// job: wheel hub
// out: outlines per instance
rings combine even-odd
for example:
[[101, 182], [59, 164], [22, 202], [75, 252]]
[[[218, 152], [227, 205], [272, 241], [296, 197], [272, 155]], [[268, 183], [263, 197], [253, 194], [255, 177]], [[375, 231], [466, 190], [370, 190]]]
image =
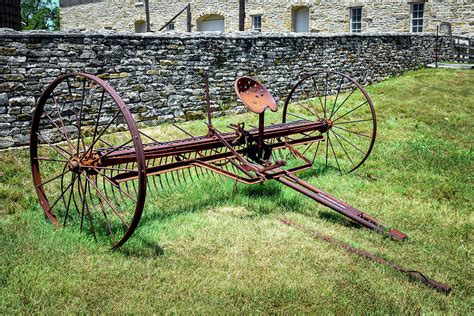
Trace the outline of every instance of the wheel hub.
[[84, 171], [88, 174], [97, 174], [98, 172], [96, 168], [100, 166], [100, 158], [99, 154], [95, 153], [87, 153], [81, 157], [77, 156], [73, 156], [68, 163], [68, 168], [73, 172], [78, 174]]
[[324, 119], [322, 120], [324, 125], [323, 126], [321, 130], [321, 133], [325, 133], [329, 131], [332, 127], [333, 125], [333, 121], [330, 119]]

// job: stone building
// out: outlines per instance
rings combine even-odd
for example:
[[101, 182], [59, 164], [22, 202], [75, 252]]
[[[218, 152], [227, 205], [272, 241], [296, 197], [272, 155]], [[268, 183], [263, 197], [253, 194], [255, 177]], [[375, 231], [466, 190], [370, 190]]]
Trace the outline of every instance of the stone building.
[[[353, 32], [435, 32], [437, 26], [442, 24], [454, 34], [474, 35], [474, 7], [473, 0], [299, 0], [245, 0], [245, 31], [280, 32], [311, 32], [316, 33]], [[140, 32], [146, 31], [146, 16], [144, 0], [61, 0], [61, 29], [97, 30], [108, 29], [119, 31]], [[191, 16], [191, 31], [237, 31], [239, 24], [239, 0], [148, 0], [151, 30], [156, 32], [189, 3]], [[187, 31], [187, 14], [181, 14], [167, 28], [168, 30]]]

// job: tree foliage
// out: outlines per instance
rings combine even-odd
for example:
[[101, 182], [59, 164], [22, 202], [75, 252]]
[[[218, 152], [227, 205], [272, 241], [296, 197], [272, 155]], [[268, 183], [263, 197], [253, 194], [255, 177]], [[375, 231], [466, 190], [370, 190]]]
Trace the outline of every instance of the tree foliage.
[[50, 0], [21, 0], [21, 10], [22, 30], [45, 29], [55, 30], [59, 30], [59, 7]]

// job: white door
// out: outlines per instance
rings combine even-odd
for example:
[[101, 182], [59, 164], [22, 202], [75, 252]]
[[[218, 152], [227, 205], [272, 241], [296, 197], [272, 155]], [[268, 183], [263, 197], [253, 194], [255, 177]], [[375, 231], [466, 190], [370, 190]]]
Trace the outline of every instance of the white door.
[[217, 18], [208, 19], [201, 21], [200, 24], [199, 30], [202, 31], [215, 31], [224, 32], [224, 18], [222, 17], [215, 17]]
[[309, 8], [305, 7], [303, 7], [296, 10], [295, 9], [294, 16], [295, 20], [294, 21], [294, 31], [297, 32], [309, 32]]

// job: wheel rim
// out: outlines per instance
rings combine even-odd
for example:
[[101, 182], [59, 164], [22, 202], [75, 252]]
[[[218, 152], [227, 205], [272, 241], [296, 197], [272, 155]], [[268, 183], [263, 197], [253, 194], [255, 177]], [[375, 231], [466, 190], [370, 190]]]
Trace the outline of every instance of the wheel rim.
[[[284, 124], [296, 120], [319, 121], [324, 122], [325, 128], [317, 132], [324, 136], [324, 142], [312, 143], [308, 145], [302, 145], [297, 149], [308, 156], [315, 166], [335, 169], [341, 174], [352, 172], [361, 166], [371, 153], [376, 137], [376, 118], [373, 103], [364, 88], [352, 78], [342, 73], [333, 71], [322, 71], [305, 75], [297, 82], [288, 95], [285, 101], [282, 120]], [[312, 135], [298, 135], [299, 138], [304, 138]]]
[[[48, 86], [39, 99], [33, 117], [30, 139], [30, 154], [33, 179], [40, 203], [48, 219], [57, 226], [77, 226], [81, 231], [86, 230], [93, 235], [95, 239], [110, 238], [114, 247], [119, 247], [131, 236], [138, 225], [143, 210], [146, 191], [146, 179], [143, 149], [139, 133], [132, 116], [123, 101], [111, 86], [104, 81], [92, 75], [81, 73], [73, 73], [59, 77]], [[101, 166], [102, 158], [118, 150], [127, 148], [135, 151], [133, 162], [124, 165], [112, 166]], [[125, 170], [136, 171], [137, 177], [133, 181], [118, 184], [114, 179], [115, 174]]]

